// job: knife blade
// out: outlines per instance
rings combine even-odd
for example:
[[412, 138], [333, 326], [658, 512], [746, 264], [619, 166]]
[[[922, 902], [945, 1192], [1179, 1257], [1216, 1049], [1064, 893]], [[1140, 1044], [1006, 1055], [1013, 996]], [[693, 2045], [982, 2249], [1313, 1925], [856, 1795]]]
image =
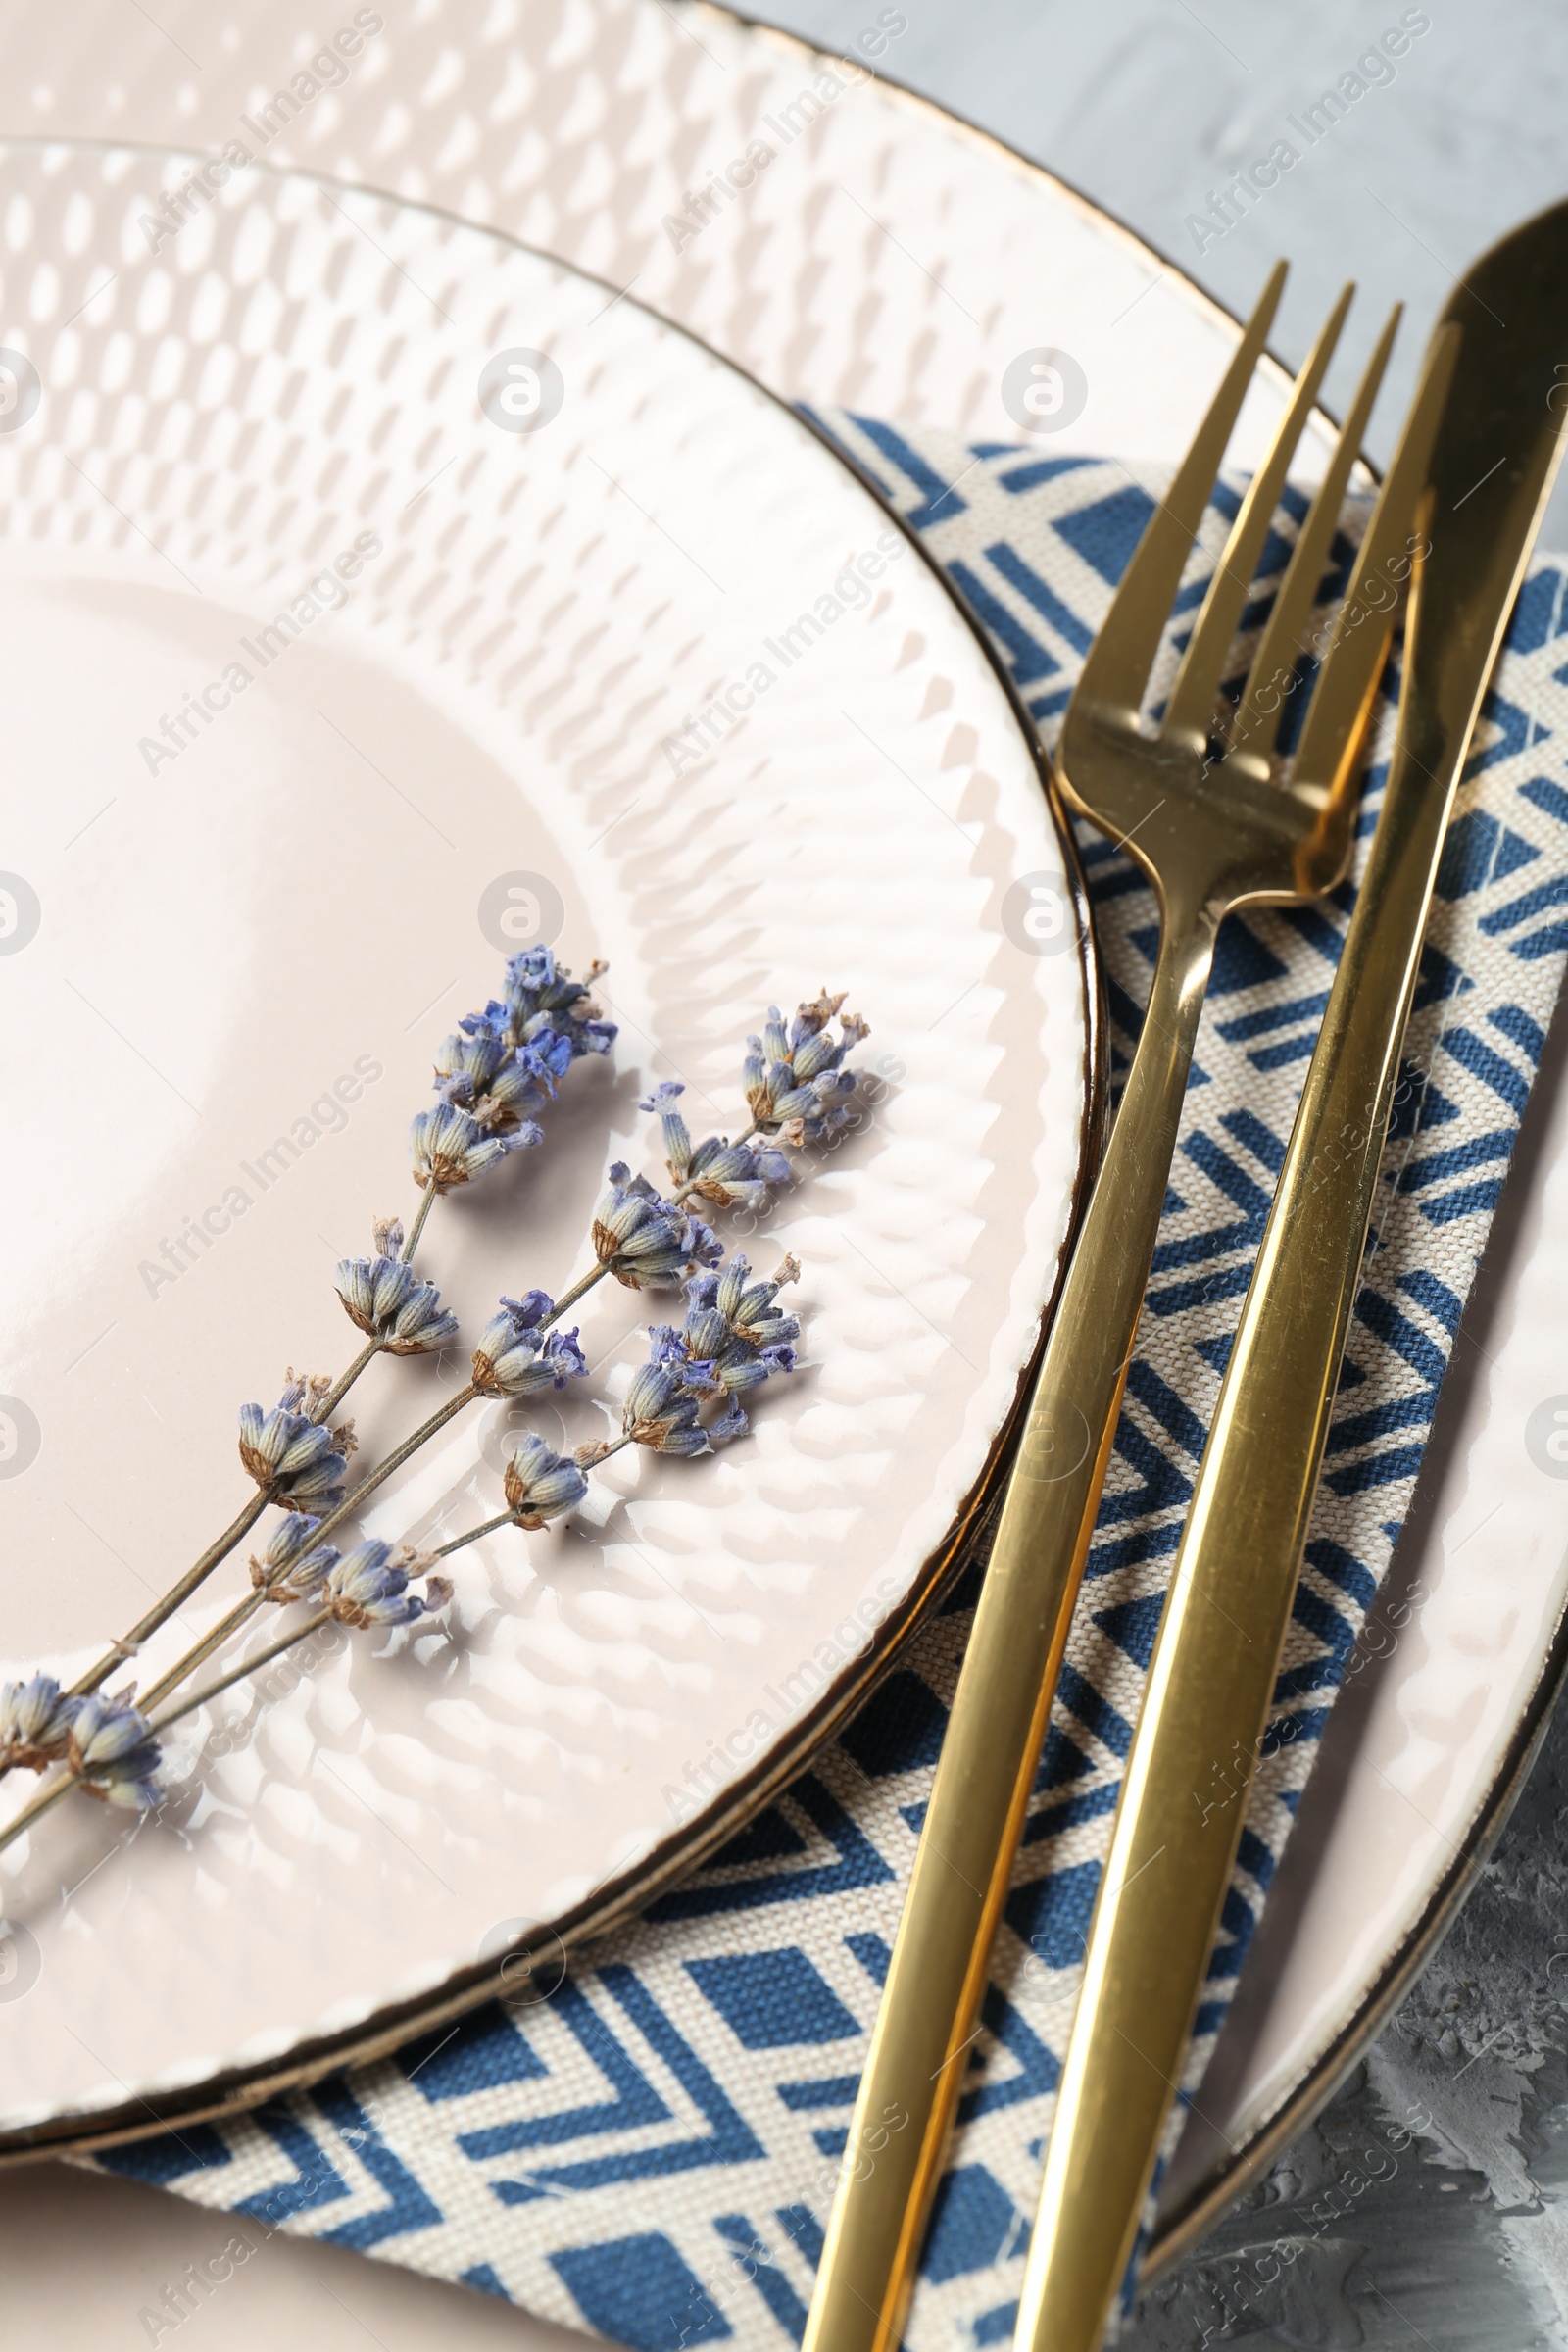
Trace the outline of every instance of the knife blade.
[[[1426, 468], [1420, 526], [1429, 544], [1414, 575], [1396, 742], [1382, 810], [1220, 1394], [1158, 1634], [1088, 1942], [1083, 1987], [1066, 2056], [1016, 2325], [1018, 2352], [1096, 2352], [1132, 2259], [1188, 2046], [1265, 1729], [1324, 1450], [1444, 835], [1474, 726], [1561, 453], [1568, 381], [1568, 203], [1529, 221], [1480, 259], [1454, 292], [1434, 338], [1459, 336], [1456, 363]], [[1204, 1808], [1216, 1763], [1239, 1789], [1233, 1802]]]

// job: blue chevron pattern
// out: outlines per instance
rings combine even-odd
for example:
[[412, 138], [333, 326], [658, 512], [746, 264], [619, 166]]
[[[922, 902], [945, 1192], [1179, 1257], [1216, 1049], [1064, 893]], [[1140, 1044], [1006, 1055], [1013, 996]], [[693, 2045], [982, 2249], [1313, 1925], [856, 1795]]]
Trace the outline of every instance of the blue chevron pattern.
[[[551, 2000], [511, 2012], [493, 2006], [360, 2074], [238, 2119], [102, 2154], [101, 2165], [278, 2227], [375, 2252], [645, 2352], [725, 2342], [760, 2352], [801, 2341], [829, 2202], [977, 1586], [971, 1571], [834, 1745], [710, 1865], [587, 1957]], [[1041, 1765], [907, 2335], [911, 2352], [953, 2352], [1005, 2341], [1011, 2326], [1041, 2148], [1121, 1772], [1204, 1434], [1354, 896], [1354, 880], [1317, 906], [1253, 912], [1225, 925], [1084, 1594]], [[1407, 1509], [1467, 1292], [1510, 1158], [1568, 956], [1568, 635], [1564, 571], [1540, 562], [1521, 595], [1444, 858], [1368, 1254], [1294, 1618], [1195, 2041], [1195, 2071], [1222, 2023], [1323, 1728]], [[975, 612], [1048, 741], [1160, 485], [1116, 465], [959, 440], [841, 414], [819, 420], [917, 531]], [[1081, 840], [1106, 973], [1115, 1084], [1134, 1049], [1157, 942], [1155, 905], [1132, 861], [1086, 829]], [[1259, 626], [1305, 504], [1293, 489], [1282, 504], [1244, 626]], [[1358, 525], [1350, 515], [1333, 547], [1325, 597], [1343, 587]], [[1221, 482], [1204, 526], [1211, 561], [1240, 493]], [[1387, 725], [1364, 788], [1363, 846], [1386, 781]], [[1171, 664], [1206, 582], [1185, 586], [1164, 656]], [[1218, 1758], [1205, 1803], [1234, 1802], [1233, 1759]]]

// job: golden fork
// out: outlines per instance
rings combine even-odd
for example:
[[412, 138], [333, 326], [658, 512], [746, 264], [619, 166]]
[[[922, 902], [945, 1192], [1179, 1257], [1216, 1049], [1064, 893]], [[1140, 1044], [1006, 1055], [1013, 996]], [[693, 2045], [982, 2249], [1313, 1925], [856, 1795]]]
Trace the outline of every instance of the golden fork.
[[1228, 440], [1264, 344], [1286, 273], [1277, 267], [1185, 461], [1151, 519], [1084, 668], [1065, 719], [1057, 765], [1068, 802], [1126, 849], [1156, 888], [1162, 916], [1159, 950], [1139, 1045], [1041, 1362], [964, 1660], [837, 2187], [803, 2352], [892, 2352], [899, 2338], [1030, 1791], [1106, 1468], [1146, 1288], [1216, 933], [1226, 913], [1245, 903], [1294, 903], [1328, 892], [1344, 875], [1351, 847], [1354, 780], [1393, 616], [1364, 593], [1403, 557], [1418, 488], [1407, 467], [1390, 474], [1361, 546], [1336, 639], [1318, 674], [1295, 757], [1282, 767], [1274, 747], [1348, 481], [1393, 343], [1397, 310], [1382, 333], [1263, 629], [1222, 757], [1210, 747], [1221, 682], [1260, 550], [1354, 289], [1347, 286], [1299, 374], [1266, 459], [1243, 500], [1157, 727], [1144, 724], [1142, 699]]

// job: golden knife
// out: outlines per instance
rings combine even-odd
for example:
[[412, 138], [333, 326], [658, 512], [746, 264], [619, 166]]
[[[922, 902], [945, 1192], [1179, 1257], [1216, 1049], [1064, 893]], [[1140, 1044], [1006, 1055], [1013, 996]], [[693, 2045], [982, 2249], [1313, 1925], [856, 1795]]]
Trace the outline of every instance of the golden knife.
[[1460, 330], [1456, 364], [1426, 471], [1420, 525], [1430, 544], [1413, 585], [1396, 737], [1383, 807], [1204, 1451], [1150, 1673], [1088, 1942], [1083, 1989], [1066, 2056], [1016, 2328], [1020, 2352], [1097, 2352], [1131, 2261], [1180, 2077], [1247, 1806], [1245, 1788], [1227, 1807], [1203, 1806], [1215, 1762], [1257, 1758], [1287, 1630], [1368, 1229], [1399, 1056], [1444, 835], [1469, 741], [1559, 459], [1568, 373], [1568, 204], [1525, 224], [1473, 266], [1446, 308], [1438, 336]]

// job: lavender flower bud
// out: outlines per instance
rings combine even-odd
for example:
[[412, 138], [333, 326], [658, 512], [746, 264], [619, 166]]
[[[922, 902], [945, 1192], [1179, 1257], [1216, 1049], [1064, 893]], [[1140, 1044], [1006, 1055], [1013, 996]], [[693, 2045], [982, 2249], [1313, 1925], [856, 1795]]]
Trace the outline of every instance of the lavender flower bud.
[[12, 1682], [0, 1689], [0, 1767], [17, 1766], [40, 1771], [65, 1754], [72, 1723], [83, 1701], [64, 1693], [55, 1678], [39, 1672], [24, 1683]]
[[481, 1334], [472, 1359], [472, 1378], [480, 1393], [491, 1396], [518, 1396], [565, 1386], [568, 1379], [586, 1375], [587, 1366], [578, 1344], [577, 1330], [541, 1332], [537, 1326], [553, 1309], [553, 1301], [542, 1292], [531, 1292], [520, 1301], [502, 1298], [496, 1314]]
[[643, 1176], [631, 1177], [625, 1164], [617, 1161], [610, 1170], [611, 1185], [596, 1210], [591, 1239], [600, 1263], [623, 1285], [634, 1288], [671, 1287], [696, 1264], [713, 1263], [723, 1252], [709, 1227], [658, 1194]]
[[154, 1777], [162, 1751], [147, 1720], [137, 1709], [95, 1693], [80, 1701], [69, 1731], [67, 1762], [81, 1778], [88, 1793], [120, 1807], [145, 1809], [157, 1801], [159, 1790]]
[[512, 1043], [485, 1015], [469, 1016], [455, 1035], [447, 1036], [437, 1054], [434, 1068], [434, 1084], [441, 1100], [471, 1111], [475, 1101], [485, 1094], [492, 1080], [511, 1058]]
[[710, 1451], [709, 1434], [698, 1423], [698, 1398], [685, 1387], [678, 1369], [651, 1361], [638, 1368], [630, 1382], [622, 1417], [623, 1432], [637, 1444], [662, 1452], [686, 1456]]
[[401, 1217], [393, 1216], [388, 1218], [376, 1218], [372, 1220], [373, 1255], [395, 1259], [400, 1258], [405, 1245], [405, 1229]]
[[666, 1081], [660, 1083], [649, 1097], [638, 1102], [638, 1109], [661, 1117], [667, 1163], [678, 1184], [684, 1179], [691, 1160], [691, 1140], [682, 1115], [674, 1106], [685, 1090], [680, 1082]]
[[310, 1549], [310, 1539], [320, 1522], [317, 1516], [291, 1512], [274, 1531], [259, 1559], [253, 1554], [249, 1563], [252, 1586], [261, 1591], [267, 1601], [285, 1605], [314, 1595], [339, 1557], [338, 1549], [329, 1544]]
[[546, 1028], [517, 1048], [473, 1114], [484, 1124], [500, 1132], [519, 1130], [524, 1114], [555, 1097], [556, 1083], [573, 1059], [570, 1042]]
[[386, 1352], [399, 1355], [437, 1351], [458, 1338], [458, 1319], [441, 1305], [438, 1289], [421, 1281], [402, 1260], [380, 1254], [372, 1259], [342, 1260], [338, 1263], [336, 1288], [350, 1319], [362, 1330], [380, 1339]]
[[607, 1054], [616, 1034], [615, 1024], [604, 1020], [590, 995], [591, 985], [609, 966], [595, 960], [584, 982], [573, 982], [566, 966], [558, 964], [550, 947], [534, 947], [509, 959], [504, 1004], [487, 1008], [504, 1022], [508, 1035], [518, 1044], [531, 1042], [545, 1027], [568, 1042], [573, 1058], [586, 1054]]
[[576, 1463], [557, 1455], [539, 1436], [529, 1432], [519, 1441], [504, 1473], [504, 1494], [517, 1524], [524, 1529], [536, 1530], [574, 1506], [587, 1492], [588, 1481]]
[[301, 1412], [307, 1420], [319, 1420], [321, 1407], [333, 1385], [331, 1375], [312, 1374], [303, 1377], [297, 1376], [291, 1366], [286, 1373], [285, 1385], [279, 1402], [285, 1409]]
[[408, 1592], [409, 1570], [394, 1559], [392, 1545], [376, 1540], [366, 1540], [342, 1557], [327, 1574], [321, 1597], [330, 1614], [339, 1622], [361, 1628], [411, 1622], [425, 1612], [423, 1598]]
[[848, 1120], [859, 1074], [841, 1068], [844, 1055], [870, 1033], [858, 1015], [840, 1015], [838, 1039], [830, 1037], [827, 1024], [838, 1014], [844, 996], [831, 997], [824, 991], [815, 1002], [801, 1004], [787, 1030], [777, 1007], [771, 1007], [761, 1037], [752, 1037], [743, 1074], [748, 1102], [758, 1127], [796, 1148], [838, 1130]]
[[[786, 1276], [783, 1266], [774, 1280], [748, 1285], [749, 1263], [738, 1251], [720, 1275], [707, 1274], [694, 1278], [687, 1286], [689, 1343], [695, 1354], [717, 1354], [733, 1346], [750, 1351], [774, 1348], [799, 1338], [799, 1319], [776, 1311], [774, 1301]], [[799, 1276], [792, 1259], [785, 1262]]]
[[542, 1131], [529, 1121], [507, 1136], [491, 1135], [463, 1109], [445, 1102], [416, 1114], [411, 1125], [411, 1153], [413, 1173], [421, 1190], [432, 1185], [439, 1194], [475, 1179], [497, 1164], [509, 1152], [542, 1143]]
[[792, 1169], [783, 1153], [767, 1144], [730, 1143], [719, 1137], [705, 1139], [692, 1153], [687, 1174], [687, 1188], [704, 1200], [720, 1207], [742, 1207], [754, 1213], [767, 1206], [771, 1187], [791, 1181]]
[[[281, 1402], [268, 1413], [257, 1403], [242, 1404], [239, 1414], [239, 1453], [245, 1469], [271, 1500], [287, 1502], [292, 1508], [328, 1507], [341, 1498], [344, 1454], [354, 1444], [348, 1424], [335, 1433]], [[294, 1394], [295, 1383], [283, 1395]]]
[[710, 1426], [710, 1437], [715, 1448], [750, 1434], [751, 1425], [737, 1398], [731, 1396], [724, 1412]]
[[[714, 1360], [701, 1352], [691, 1320], [681, 1332], [669, 1326], [650, 1326], [650, 1362], [676, 1371], [684, 1387], [696, 1394], [709, 1394], [717, 1388]], [[723, 1342], [720, 1330], [717, 1343]]]

